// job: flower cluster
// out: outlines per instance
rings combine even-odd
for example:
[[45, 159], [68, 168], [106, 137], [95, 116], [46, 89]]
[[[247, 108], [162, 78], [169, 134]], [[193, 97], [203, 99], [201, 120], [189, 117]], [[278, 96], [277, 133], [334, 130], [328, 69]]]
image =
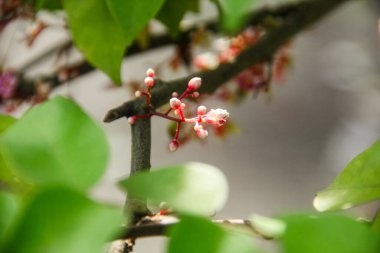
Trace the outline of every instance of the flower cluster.
[[[208, 111], [206, 107], [203, 105], [198, 106], [197, 111], [197, 115], [194, 117], [186, 118], [184, 112], [186, 105], [183, 100], [188, 97], [193, 98], [199, 97], [199, 92], [197, 91], [200, 87], [202, 83], [201, 78], [197, 77], [192, 78], [188, 83], [187, 88], [181, 96], [174, 92], [169, 102], [170, 108], [164, 113], [155, 111], [151, 104], [151, 89], [154, 85], [155, 81], [154, 78], [155, 74], [152, 69], [148, 69], [147, 76], [144, 81], [147, 87], [147, 91], [136, 91], [134, 96], [138, 97], [145, 96], [147, 105], [150, 110], [150, 113], [146, 115], [135, 115], [128, 118], [128, 123], [133, 124], [140, 118], [148, 118], [155, 115], [176, 122], [176, 131], [172, 141], [169, 143], [169, 150], [174, 151], [178, 149], [179, 145], [179, 135], [181, 128], [181, 124], [184, 123], [194, 124], [193, 128], [199, 138], [204, 140], [208, 135], [208, 131], [204, 128], [204, 124], [210, 124], [219, 127], [226, 123], [230, 113], [223, 109], [212, 109]], [[178, 117], [168, 115], [172, 112]]]
[[[266, 62], [252, 66], [235, 77], [235, 83], [238, 85], [235, 94], [229, 94], [229, 97], [236, 97], [251, 91], [255, 94], [261, 91], [268, 92], [271, 80], [282, 81], [285, 79], [285, 72], [287, 68], [291, 63], [290, 49], [290, 44], [286, 44], [278, 50], [274, 57], [270, 62]], [[193, 65], [199, 70], [203, 70], [203, 71], [215, 69], [221, 64], [234, 62], [237, 56], [248, 47], [254, 45], [265, 32], [263, 28], [258, 27], [253, 28], [248, 28], [235, 37], [229, 39], [225, 38], [218, 39], [214, 44], [215, 52], [213, 53], [209, 52], [197, 55], [193, 61]]]
[[237, 36], [232, 38], [220, 38], [216, 40], [214, 44], [215, 52], [211, 53], [209, 52], [197, 55], [194, 59], [193, 64], [197, 69], [202, 70], [210, 70], [215, 68], [219, 66], [219, 64], [233, 62], [238, 55], [245, 49], [250, 46], [256, 43], [263, 33], [263, 30], [260, 28], [248, 28]]

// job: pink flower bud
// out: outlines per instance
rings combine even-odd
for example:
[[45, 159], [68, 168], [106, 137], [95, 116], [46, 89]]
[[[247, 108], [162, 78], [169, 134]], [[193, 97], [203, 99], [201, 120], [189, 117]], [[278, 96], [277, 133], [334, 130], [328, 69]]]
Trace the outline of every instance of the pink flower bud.
[[174, 114], [178, 116], [179, 114], [180, 116], [180, 110], [176, 109], [175, 111], [174, 109]]
[[127, 122], [132, 125], [133, 124], [136, 122], [137, 118], [136, 116], [130, 116], [132, 117], [128, 117]]
[[193, 92], [192, 95], [193, 98], [198, 98], [200, 94], [198, 93], [200, 92]]
[[179, 145], [178, 141], [177, 140], [173, 140], [169, 145], [169, 150], [172, 152], [176, 151], [178, 149]]
[[229, 114], [226, 110], [217, 108], [219, 109], [212, 109], [206, 114], [205, 121], [208, 123], [214, 124], [220, 126], [224, 124], [229, 116]]
[[178, 93], [177, 92], [173, 92], [172, 95], [172, 97], [178, 97]]
[[150, 87], [153, 87], [154, 83], [154, 79], [153, 78], [148, 76], [148, 77], [145, 78], [144, 81], [145, 84]]
[[185, 103], [181, 103], [181, 105], [180, 105], [182, 110], [184, 110], [186, 106], [186, 104]]
[[208, 135], [208, 131], [203, 129], [203, 128], [196, 131], [198, 137], [202, 139], [205, 139]]
[[142, 92], [140, 91], [136, 91], [135, 93], [135, 97], [139, 97], [142, 96]]
[[200, 131], [199, 130], [203, 129], [203, 126], [201, 125], [197, 122], [194, 127], [195, 132], [196, 131]]
[[197, 77], [195, 77], [191, 79], [188, 83], [188, 88], [191, 90], [197, 90], [201, 85], [201, 78]]
[[207, 111], [207, 108], [204, 106], [202, 105], [198, 107], [197, 110], [197, 114], [200, 115], [205, 115]]
[[177, 98], [171, 98], [170, 101], [170, 107], [175, 110], [180, 108], [181, 106], [181, 101]]
[[154, 78], [155, 74], [154, 70], [151, 68], [149, 68], [146, 73], [147, 76], [153, 78]]

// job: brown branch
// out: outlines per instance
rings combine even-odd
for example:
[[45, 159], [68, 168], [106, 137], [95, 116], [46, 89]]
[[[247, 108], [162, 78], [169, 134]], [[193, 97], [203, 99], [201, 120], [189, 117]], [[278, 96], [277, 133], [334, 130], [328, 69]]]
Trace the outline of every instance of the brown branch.
[[[148, 48], [143, 48], [136, 42], [129, 46], [125, 54], [126, 58], [140, 53], [145, 52], [169, 45], [175, 44], [188, 43], [190, 40], [191, 34], [199, 27], [195, 25], [181, 32], [176, 40], [168, 34], [157, 35], [153, 35], [148, 39], [149, 43]], [[290, 3], [274, 7], [268, 7], [257, 10], [247, 18], [247, 26], [253, 26], [261, 24], [267, 17], [273, 17], [282, 19], [287, 17], [296, 11], [299, 5], [294, 3]], [[17, 94], [22, 97], [26, 97], [34, 95], [35, 89], [35, 84], [40, 81], [50, 84], [53, 88], [60, 85], [64, 82], [58, 78], [58, 74], [55, 73], [51, 75], [42, 76], [36, 80], [25, 79], [22, 74], [19, 76], [19, 80]], [[89, 73], [95, 69], [89, 62], [85, 61], [70, 67], [75, 67], [77, 73], [76, 77]], [[41, 55], [36, 59], [34, 59], [27, 63], [22, 69], [23, 71], [43, 60], [49, 55], [56, 52], [56, 49], [52, 49]], [[216, 32], [220, 30], [217, 22], [214, 20], [212, 21], [208, 21], [203, 24], [206, 30]], [[69, 41], [67, 44], [59, 45], [61, 47], [65, 47], [71, 44]]]
[[[175, 221], [167, 222], [163, 221], [157, 221], [139, 225], [135, 225], [125, 229], [116, 239], [134, 239], [147, 237], [162, 236], [167, 236], [170, 229], [180, 221]], [[262, 234], [261, 234], [249, 220], [237, 219], [215, 219], [210, 221], [214, 222], [212, 223], [219, 224], [225, 226], [240, 227], [245, 228], [260, 237], [267, 240], [274, 239]]]
[[[272, 30], [254, 45], [248, 48], [239, 55], [233, 63], [223, 64], [214, 70], [199, 73], [183, 78], [167, 82], [157, 80], [156, 83], [159, 84], [152, 92], [152, 106], [156, 108], [166, 104], [171, 96], [172, 92], [176, 91], [180, 93], [186, 89], [188, 80], [194, 76], [198, 76], [203, 79], [203, 84], [199, 91], [201, 93], [212, 93], [223, 84], [244, 70], [253, 65], [269, 61], [277, 50], [291, 39], [297, 34], [309, 27], [317, 21], [340, 5], [350, 0], [309, 0], [298, 4], [298, 8], [290, 16], [286, 18], [282, 24]], [[138, 98], [125, 103], [120, 106], [109, 111], [103, 120], [106, 122], [111, 122], [122, 117], [127, 117], [138, 114], [138, 109], [144, 106], [142, 98]]]
[[[144, 171], [149, 171], [151, 167], [150, 161], [151, 147], [151, 118], [141, 118], [132, 125], [131, 124], [132, 136], [132, 144], [131, 148], [132, 152], [131, 157], [131, 166], [130, 175], [132, 175]], [[126, 214], [133, 214], [132, 220], [133, 224], [150, 213], [147, 207], [146, 202], [141, 200], [135, 199], [131, 196], [128, 196], [125, 205], [124, 209]], [[144, 111], [140, 107], [141, 114], [145, 114], [149, 111]]]

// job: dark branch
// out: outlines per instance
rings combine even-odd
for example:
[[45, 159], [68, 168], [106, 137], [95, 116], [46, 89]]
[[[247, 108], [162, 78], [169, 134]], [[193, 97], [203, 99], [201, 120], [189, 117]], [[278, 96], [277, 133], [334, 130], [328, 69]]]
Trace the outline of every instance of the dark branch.
[[[136, 173], [144, 171], [149, 171], [151, 166], [150, 162], [151, 144], [151, 118], [145, 118], [143, 119], [139, 119], [136, 123], [131, 126], [132, 130], [132, 144], [131, 148], [132, 152], [131, 157], [131, 166], [130, 175], [136, 174]], [[140, 220], [143, 217], [149, 214], [149, 211], [145, 202], [134, 198], [129, 195], [126, 200], [125, 206], [125, 210], [126, 214], [131, 213], [134, 215], [133, 220], [133, 224]], [[147, 111], [141, 111], [141, 114], [147, 113]], [[141, 107], [140, 110], [144, 110]]]
[[[349, 0], [309, 0], [298, 4], [298, 6], [291, 15], [286, 18], [282, 24], [272, 30], [254, 45], [248, 48], [239, 55], [233, 63], [224, 64], [220, 65], [217, 69], [209, 71], [197, 73], [187, 77], [168, 82], [159, 81], [157, 87], [152, 92], [152, 105], [156, 108], [166, 104], [171, 96], [172, 92], [176, 91], [180, 93], [186, 89], [188, 80], [194, 76], [198, 76], [202, 78], [203, 84], [199, 91], [201, 93], [212, 93], [219, 87], [239, 73], [253, 65], [269, 61], [278, 49], [290, 40], [297, 34], [304, 30], [340, 5]], [[104, 122], [111, 122], [122, 117], [127, 117], [139, 114], [137, 110], [143, 106], [143, 100], [139, 98], [125, 103], [120, 106], [109, 111], [105, 117]]]
[[[159, 236], [167, 236], [169, 231], [172, 227], [178, 223], [178, 221], [167, 222], [163, 221], [153, 222], [147, 224], [137, 225], [128, 228], [116, 239], [132, 239], [148, 237]], [[213, 223], [218, 224], [225, 226], [240, 227], [245, 228], [248, 230], [264, 239], [274, 239], [267, 236], [268, 235], [261, 234], [249, 220], [236, 219], [232, 220], [223, 220], [217, 219], [212, 221]]]
[[[139, 44], [135, 42], [129, 47], [125, 54], [125, 57], [129, 57], [137, 54], [169, 45], [175, 44], [188, 43], [191, 35], [198, 28], [195, 24], [193, 27], [181, 32], [177, 39], [173, 39], [169, 34], [165, 34], [152, 36], [148, 39], [149, 43], [148, 48], [141, 48]], [[282, 19], [287, 17], [296, 11], [299, 5], [294, 3], [283, 5], [281, 5], [275, 8], [271, 7], [263, 8], [250, 15], [247, 19], [247, 26], [253, 26], [262, 24], [266, 17], [273, 17]], [[64, 82], [58, 78], [57, 72], [51, 75], [38, 78], [38, 80], [30, 80], [23, 77], [22, 74], [19, 78], [18, 93], [22, 97], [27, 97], [33, 95], [35, 91], [35, 85], [37, 81], [42, 81], [48, 83], [53, 87], [58, 86]], [[70, 67], [75, 67], [78, 77], [96, 69], [91, 64], [85, 61], [77, 65]], [[36, 59], [32, 60], [23, 67], [23, 71], [36, 64], [47, 57], [49, 55], [57, 51], [52, 49], [43, 54]], [[204, 23], [205, 29], [209, 31], [218, 32], [219, 29], [217, 21], [208, 21]], [[64, 45], [58, 45], [61, 47], [66, 47], [72, 44], [69, 42]]]

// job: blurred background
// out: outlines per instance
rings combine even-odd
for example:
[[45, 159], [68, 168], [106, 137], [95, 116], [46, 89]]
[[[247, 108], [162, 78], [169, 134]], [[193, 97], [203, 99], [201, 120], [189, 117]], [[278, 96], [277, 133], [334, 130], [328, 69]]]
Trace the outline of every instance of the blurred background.
[[[167, 121], [157, 118], [152, 120], [152, 155], [151, 160], [153, 168], [192, 161], [198, 161], [211, 164], [221, 169], [228, 178], [230, 189], [229, 199], [225, 208], [217, 216], [224, 218], [245, 218], [254, 212], [264, 215], [313, 210], [312, 204], [315, 193], [327, 186], [352, 158], [377, 140], [380, 134], [380, 74], [378, 22], [380, 15], [378, 1], [352, 1], [300, 35], [292, 42], [293, 63], [284, 82], [274, 84], [271, 98], [264, 94], [255, 99], [249, 98], [236, 105], [209, 98], [205, 104], [209, 108], [226, 108], [230, 113], [230, 118], [239, 126], [239, 133], [229, 135], [223, 140], [210, 134], [205, 142], [193, 141], [181, 147], [173, 154], [167, 149], [170, 138], [167, 133]], [[122, 206], [124, 202], [124, 194], [115, 186], [115, 182], [129, 173], [131, 139], [129, 126], [125, 118], [109, 124], [102, 123], [102, 119], [108, 110], [132, 98], [131, 94], [126, 87], [119, 88], [113, 87], [105, 75], [96, 70], [57, 88], [52, 95], [61, 94], [70, 96], [98, 121], [107, 133], [111, 151], [111, 157], [107, 172], [91, 194], [100, 200]], [[13, 22], [0, 37], [0, 55], [6, 68], [23, 69], [31, 77], [52, 71], [56, 65], [56, 56], [47, 57], [41, 63], [29, 65], [30, 61], [45, 51], [69, 40], [69, 34], [58, 25], [63, 21], [52, 14], [42, 13], [40, 17], [58, 23], [57, 28], [46, 30], [29, 49], [22, 40], [22, 34], [30, 24], [23, 22]], [[131, 80], [143, 80], [147, 68], [161, 63], [173, 55], [174, 47], [168, 46], [163, 48], [127, 58], [123, 64], [123, 79], [127, 82]], [[188, 15], [187, 20], [211, 18], [217, 16], [214, 6], [205, 1], [202, 7], [202, 16]], [[380, 203], [376, 202], [350, 211], [370, 218]], [[167, 81], [187, 74], [184, 69], [175, 72], [163, 67], [159, 77]], [[74, 62], [82, 57], [74, 49], [63, 62]], [[147, 244], [137, 244], [137, 252], [146, 252]], [[14, 114], [19, 115], [26, 109], [26, 105], [21, 107]], [[150, 242], [149, 247], [156, 246]]]

